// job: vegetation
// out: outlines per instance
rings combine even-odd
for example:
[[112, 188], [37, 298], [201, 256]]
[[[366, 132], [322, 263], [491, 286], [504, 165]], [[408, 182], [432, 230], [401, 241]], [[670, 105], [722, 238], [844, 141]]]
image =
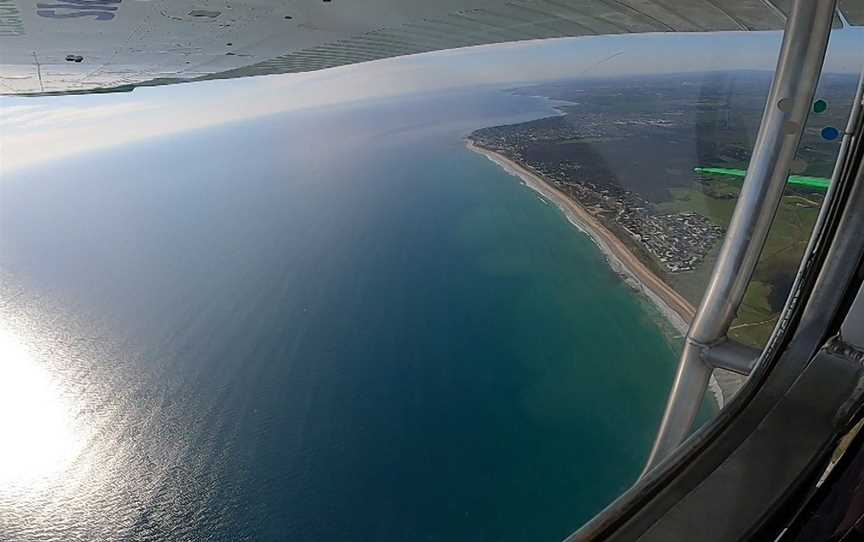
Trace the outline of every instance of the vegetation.
[[[790, 185], [786, 190], [767, 241], [737, 317], [729, 334], [738, 341], [757, 346], [764, 345], [770, 335], [790, 288], [817, 216], [823, 193], [818, 189], [806, 190]], [[688, 188], [674, 188], [670, 190], [671, 200], [656, 205], [663, 212], [691, 211], [700, 213], [724, 227], [728, 227], [741, 184], [723, 175], [703, 174], [701, 181]], [[692, 273], [673, 275], [668, 278], [673, 286], [695, 304], [699, 303], [719, 249], [719, 245], [700, 268]]]

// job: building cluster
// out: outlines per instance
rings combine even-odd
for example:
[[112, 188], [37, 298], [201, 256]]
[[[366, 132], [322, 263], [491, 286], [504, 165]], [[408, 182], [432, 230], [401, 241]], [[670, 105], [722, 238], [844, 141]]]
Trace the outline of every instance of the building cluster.
[[671, 214], [652, 214], [639, 210], [631, 209], [624, 205], [615, 220], [632, 238], [638, 242], [659, 261], [661, 262], [667, 271], [673, 273], [693, 270], [702, 260], [713, 245], [723, 234], [723, 230], [703, 216], [692, 212], [682, 212]]
[[623, 188], [613, 181], [605, 184], [587, 180], [580, 164], [558, 157], [547, 162], [537, 158], [526, 158], [526, 145], [549, 140], [559, 141], [577, 135], [562, 133], [568, 127], [559, 125], [557, 129], [538, 126], [527, 129], [509, 131], [506, 127], [485, 128], [472, 134], [471, 138], [475, 143], [505, 156], [534, 172], [566, 193], [614, 231], [627, 235], [653, 257], [669, 273], [692, 271], [697, 267], [714, 245], [723, 235], [723, 228], [696, 212], [682, 212], [667, 214], [657, 212], [653, 204], [635, 192]]

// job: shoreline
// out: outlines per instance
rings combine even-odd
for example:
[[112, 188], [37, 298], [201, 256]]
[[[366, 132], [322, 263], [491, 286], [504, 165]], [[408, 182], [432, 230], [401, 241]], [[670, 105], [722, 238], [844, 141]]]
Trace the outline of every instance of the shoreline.
[[[537, 174], [506, 157], [476, 144], [466, 137], [465, 142], [468, 149], [485, 157], [511, 175], [519, 178], [524, 184], [560, 210], [571, 224], [584, 233], [596, 244], [615, 273], [621, 276], [628, 285], [645, 296], [673, 328], [684, 337], [695, 314], [693, 305], [655, 274], [614, 234], [584, 207]], [[728, 380], [722, 385], [712, 372], [708, 389], [713, 396], [718, 408], [722, 409], [727, 401], [739, 386]]]

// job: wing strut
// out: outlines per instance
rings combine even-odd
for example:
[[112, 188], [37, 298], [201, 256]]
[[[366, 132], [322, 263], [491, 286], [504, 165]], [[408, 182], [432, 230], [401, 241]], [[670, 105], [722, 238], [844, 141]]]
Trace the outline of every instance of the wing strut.
[[673, 452], [689, 434], [702, 402], [711, 373], [716, 366], [724, 366], [747, 375], [759, 361], [750, 350], [730, 340], [727, 334], [748, 286], [783, 194], [792, 161], [795, 155], [810, 109], [823, 64], [837, 0], [796, 0], [786, 23], [779, 58], [750, 163], [724, 242], [707, 289], [688, 333], [676, 376], [655, 442], [644, 472], [648, 472]]

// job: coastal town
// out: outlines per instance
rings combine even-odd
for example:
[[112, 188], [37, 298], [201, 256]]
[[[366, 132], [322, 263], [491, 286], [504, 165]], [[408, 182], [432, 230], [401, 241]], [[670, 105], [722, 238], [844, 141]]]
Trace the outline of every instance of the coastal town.
[[540, 141], [560, 141], [574, 139], [577, 135], [573, 127], [565, 122], [545, 122], [485, 128], [472, 133], [469, 138], [475, 145], [501, 155], [527, 169], [568, 195], [609, 229], [619, 235], [624, 234], [659, 264], [666, 273], [690, 272], [700, 264], [714, 245], [723, 235], [724, 229], [696, 212], [661, 213], [656, 211], [653, 204], [636, 192], [622, 187], [612, 179], [586, 179], [583, 165], [569, 159], [545, 159], [528, 157], [527, 147]]
[[[509, 89], [514, 94], [553, 100], [554, 113], [533, 120], [478, 129], [467, 136], [467, 147], [491, 160], [560, 209], [564, 216], [590, 235], [616, 272], [651, 301], [681, 338], [685, 334], [706, 287], [713, 254], [717, 251], [735, 205], [742, 180], [702, 172], [699, 168], [712, 167], [746, 169], [771, 81], [770, 74], [759, 72], [715, 72], [631, 78], [565, 80]], [[778, 234], [760, 260], [729, 336], [737, 341], [760, 349], [768, 341], [786, 299], [824, 194], [812, 188], [789, 185], [771, 229]], [[808, 164], [805, 175], [830, 177], [836, 150], [812, 128], [804, 131], [799, 157]], [[717, 368], [709, 386], [720, 406], [737, 392], [743, 380], [740, 375]], [[854, 92], [857, 78], [837, 75], [824, 81], [823, 96], [838, 103]], [[842, 124], [842, 108], [834, 108], [822, 122]]]

